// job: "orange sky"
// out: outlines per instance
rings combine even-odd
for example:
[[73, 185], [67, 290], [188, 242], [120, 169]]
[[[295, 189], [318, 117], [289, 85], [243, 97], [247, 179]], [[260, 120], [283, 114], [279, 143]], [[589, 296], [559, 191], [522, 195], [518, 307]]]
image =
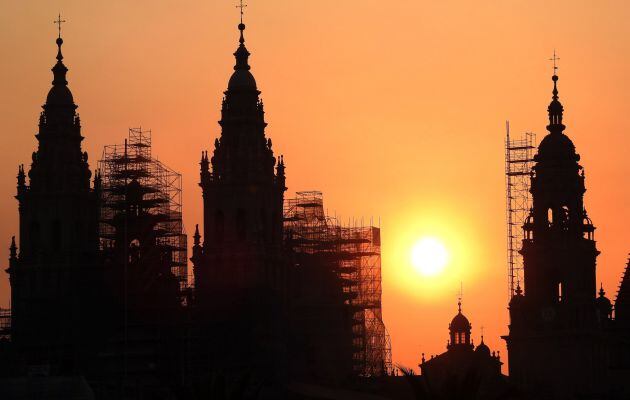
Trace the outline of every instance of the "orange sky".
[[[392, 338], [394, 362], [417, 366], [421, 351], [432, 355], [444, 351], [448, 323], [456, 311], [456, 296], [460, 280], [464, 282], [464, 312], [472, 320], [475, 342], [484, 326], [486, 342], [494, 349], [505, 350], [499, 335], [507, 333], [503, 156], [504, 120], [510, 119], [513, 133], [532, 130], [542, 139], [551, 89], [549, 58], [555, 46], [561, 59], [559, 89], [565, 112], [566, 133], [575, 141], [587, 178], [586, 208], [598, 229], [596, 237], [600, 251], [598, 276], [613, 297], [630, 248], [629, 132], [630, 72], [630, 5], [623, 1], [425, 1], [251, 0], [246, 12], [246, 37], [252, 68], [262, 92], [275, 151], [285, 155], [289, 191], [322, 189], [328, 210], [342, 217], [381, 218], [383, 245], [384, 318]], [[201, 194], [197, 183], [200, 151], [211, 148], [217, 135], [220, 101], [234, 62], [232, 52], [236, 49], [238, 14], [233, 1], [53, 1], [1, 2], [0, 7], [0, 46], [4, 60], [0, 65], [0, 125], [4, 131], [0, 138], [0, 217], [0, 259], [7, 260], [11, 235], [17, 232], [17, 204], [14, 198], [18, 163], [30, 163], [40, 109], [50, 85], [55, 53], [55, 16], [60, 9], [68, 21], [64, 26], [64, 55], [71, 89], [79, 106], [86, 149], [93, 169], [104, 145], [123, 141], [129, 127], [140, 126], [153, 129], [154, 155], [184, 175], [184, 214], [189, 233], [201, 219]], [[415, 274], [409, 262], [410, 245], [423, 234], [442, 238], [452, 252], [451, 263], [440, 277], [428, 279]], [[8, 306], [8, 280], [5, 273], [0, 280], [0, 305]]]

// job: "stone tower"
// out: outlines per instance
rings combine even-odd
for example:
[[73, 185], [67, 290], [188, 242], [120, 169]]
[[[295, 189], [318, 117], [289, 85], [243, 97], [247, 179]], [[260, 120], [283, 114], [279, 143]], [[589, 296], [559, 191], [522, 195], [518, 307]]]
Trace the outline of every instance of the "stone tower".
[[8, 273], [10, 274], [12, 314], [12, 337], [26, 364], [53, 373], [75, 372], [79, 366], [94, 315], [99, 310], [91, 307], [91, 301], [98, 292], [98, 215], [99, 181], [98, 176], [91, 188], [87, 153], [81, 150], [82, 135], [79, 115], [66, 79], [67, 68], [63, 63], [61, 48], [63, 41], [60, 36], [56, 42], [58, 47], [57, 62], [52, 69], [54, 79], [39, 119], [38, 148], [33, 154], [27, 181], [23, 165], [19, 167], [16, 197], [19, 203], [19, 254], [13, 242]]
[[265, 137], [264, 107], [248, 62], [249, 53], [245, 46], [243, 33], [245, 25], [240, 23], [240, 45], [235, 53], [236, 63], [222, 102], [221, 119], [221, 137], [215, 141], [215, 148], [211, 159], [204, 153], [201, 160], [201, 182], [204, 210], [203, 244], [193, 256], [196, 291], [197, 298], [202, 301], [211, 287], [242, 289], [257, 287], [275, 287], [280, 284], [281, 278], [277, 263], [281, 248], [283, 199], [285, 188], [284, 164], [281, 157], [278, 163], [273, 155], [271, 139]]
[[203, 152], [200, 165], [204, 212], [203, 237], [196, 231], [192, 258], [195, 282], [194, 299], [199, 321], [207, 321], [203, 335], [222, 345], [199, 350], [212, 352], [206, 358], [212, 361], [217, 368], [251, 368], [267, 372], [273, 370], [283, 355], [281, 333], [285, 331], [283, 313], [287, 282], [287, 268], [282, 256], [283, 220], [283, 200], [285, 188], [284, 163], [274, 157], [271, 140], [265, 137], [264, 107], [255, 79], [250, 70], [244, 36], [245, 25], [241, 22], [238, 27], [240, 34], [239, 46], [235, 53], [236, 63], [222, 102], [220, 126], [222, 135], [214, 142], [215, 147], [211, 158]]
[[599, 253], [594, 238], [594, 227], [587, 215], [583, 200], [585, 189], [584, 169], [577, 163], [580, 159], [570, 138], [564, 134], [563, 107], [559, 100], [557, 86], [558, 76], [553, 74], [553, 97], [548, 109], [549, 119], [548, 134], [539, 145], [531, 177], [532, 209], [524, 226], [525, 234], [521, 250], [524, 260], [524, 294], [519, 284], [510, 304], [510, 331], [507, 337], [510, 377], [523, 388], [539, 388], [555, 399], [568, 398], [575, 394], [592, 395], [599, 392], [607, 362], [603, 331], [604, 321], [608, 316], [601, 313], [596, 301], [596, 258]]

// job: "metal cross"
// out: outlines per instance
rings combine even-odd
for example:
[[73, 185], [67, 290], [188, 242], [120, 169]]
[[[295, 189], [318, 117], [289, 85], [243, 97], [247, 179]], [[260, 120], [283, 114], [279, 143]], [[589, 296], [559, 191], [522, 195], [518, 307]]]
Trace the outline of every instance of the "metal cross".
[[248, 5], [244, 4], [243, 0], [240, 0], [240, 4], [234, 7], [239, 8], [240, 8], [240, 19], [241, 25], [243, 22], [244, 8], [248, 7], [246, 6]]
[[561, 59], [557, 57], [555, 49], [554, 48], [553, 57], [548, 60], [553, 61], [553, 70], [555, 76], [558, 69], [557, 65], [557, 61]]
[[61, 36], [61, 24], [67, 22], [66, 20], [62, 20], [61, 18], [61, 14], [59, 12], [58, 19], [54, 21], [53, 22], [58, 25], [59, 39]]

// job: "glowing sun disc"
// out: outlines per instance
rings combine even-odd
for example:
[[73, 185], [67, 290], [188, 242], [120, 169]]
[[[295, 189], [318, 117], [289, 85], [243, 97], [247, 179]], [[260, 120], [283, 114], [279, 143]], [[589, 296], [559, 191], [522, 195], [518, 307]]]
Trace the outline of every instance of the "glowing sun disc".
[[412, 264], [417, 271], [424, 276], [434, 276], [440, 274], [444, 269], [448, 262], [449, 257], [447, 249], [441, 241], [435, 238], [428, 237], [420, 240], [413, 246], [411, 253], [411, 260]]

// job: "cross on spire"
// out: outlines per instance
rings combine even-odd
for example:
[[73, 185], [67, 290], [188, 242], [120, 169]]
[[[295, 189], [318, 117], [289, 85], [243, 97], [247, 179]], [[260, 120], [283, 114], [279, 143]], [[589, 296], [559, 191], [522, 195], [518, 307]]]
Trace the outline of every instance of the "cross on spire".
[[59, 13], [57, 20], [53, 21], [54, 23], [58, 25], [58, 37], [61, 38], [61, 24], [67, 22], [66, 20], [62, 20], [61, 18], [61, 14]]
[[244, 0], [239, 0], [240, 2], [240, 4], [234, 7], [239, 8], [240, 8], [240, 23], [243, 24], [244, 8], [248, 7], [247, 6], [247, 4], [244, 4]]
[[461, 314], [461, 307], [463, 295], [463, 282], [460, 282], [460, 289], [458, 293], [458, 310]]
[[553, 70], [555, 76], [558, 70], [557, 61], [561, 59], [556, 56], [556, 50], [554, 49], [553, 53], [553, 57], [548, 60], [553, 62]]

